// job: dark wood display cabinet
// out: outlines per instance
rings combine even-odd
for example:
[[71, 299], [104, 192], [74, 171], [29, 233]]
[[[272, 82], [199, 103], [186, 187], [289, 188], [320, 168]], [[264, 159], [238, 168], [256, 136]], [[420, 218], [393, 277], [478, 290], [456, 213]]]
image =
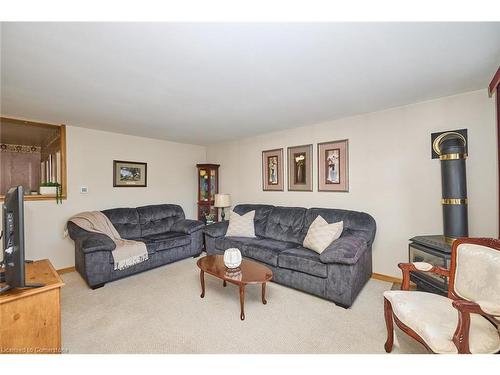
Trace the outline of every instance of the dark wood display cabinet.
[[215, 194], [217, 194], [219, 190], [219, 164], [197, 164], [198, 195], [198, 220], [206, 222], [207, 220], [207, 215], [213, 214], [214, 221], [217, 221], [218, 215], [218, 209], [214, 207]]

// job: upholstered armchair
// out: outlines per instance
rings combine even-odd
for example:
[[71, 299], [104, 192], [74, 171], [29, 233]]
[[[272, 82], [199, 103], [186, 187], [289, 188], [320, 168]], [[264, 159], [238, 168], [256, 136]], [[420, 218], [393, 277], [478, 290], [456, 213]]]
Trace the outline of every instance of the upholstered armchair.
[[[401, 291], [385, 291], [384, 296], [384, 312], [388, 336], [385, 345], [386, 352], [391, 352], [393, 345], [393, 321], [404, 332], [422, 344], [432, 353], [496, 353], [500, 351], [500, 240], [467, 238], [453, 241], [450, 270], [422, 262], [410, 263], [402, 263], [398, 265], [403, 273]], [[431, 272], [449, 278], [448, 297], [419, 291], [409, 291], [410, 272]]]

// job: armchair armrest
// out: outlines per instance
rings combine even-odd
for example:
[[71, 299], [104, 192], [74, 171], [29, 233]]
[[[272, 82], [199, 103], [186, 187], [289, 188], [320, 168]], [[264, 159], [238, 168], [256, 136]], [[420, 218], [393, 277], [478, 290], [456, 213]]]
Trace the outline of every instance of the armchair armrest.
[[399, 263], [398, 266], [402, 271], [403, 274], [403, 278], [401, 286], [401, 290], [409, 290], [410, 282], [410, 272], [428, 272], [437, 274], [443, 276], [449, 277], [450, 275], [449, 270], [445, 268], [431, 265], [431, 264], [424, 262], [415, 262], [413, 263]]
[[224, 236], [226, 234], [229, 223], [229, 221], [223, 221], [225, 222], [220, 222], [209, 225], [204, 228], [204, 233], [209, 236], [213, 238], [216, 238]]
[[171, 227], [171, 231], [183, 233], [188, 234], [190, 234], [203, 228], [204, 227], [204, 223], [200, 221], [187, 219], [182, 220], [178, 221]]
[[90, 233], [90, 234], [86, 236], [82, 236], [75, 240], [84, 254], [87, 254], [99, 251], [113, 251], [116, 247], [116, 245], [112, 239], [107, 236], [103, 234], [95, 233]]
[[342, 237], [341, 237], [330, 244], [320, 255], [320, 261], [323, 263], [355, 264], [363, 253], [368, 249], [367, 241], [363, 238], [355, 235], [347, 235]]
[[470, 319], [470, 314], [472, 313], [481, 315], [485, 317], [498, 327], [500, 322], [492, 315], [485, 312], [477, 302], [459, 299], [453, 301], [452, 305], [458, 312], [459, 317], [457, 327], [452, 340], [457, 348], [459, 354], [470, 354], [469, 341]]

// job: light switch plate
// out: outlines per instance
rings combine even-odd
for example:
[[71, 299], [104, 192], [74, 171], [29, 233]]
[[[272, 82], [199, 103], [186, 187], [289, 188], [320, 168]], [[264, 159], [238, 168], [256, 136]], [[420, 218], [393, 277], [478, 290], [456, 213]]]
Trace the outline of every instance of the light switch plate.
[[88, 187], [86, 186], [81, 186], [80, 189], [80, 193], [83, 194], [87, 194], [88, 192]]

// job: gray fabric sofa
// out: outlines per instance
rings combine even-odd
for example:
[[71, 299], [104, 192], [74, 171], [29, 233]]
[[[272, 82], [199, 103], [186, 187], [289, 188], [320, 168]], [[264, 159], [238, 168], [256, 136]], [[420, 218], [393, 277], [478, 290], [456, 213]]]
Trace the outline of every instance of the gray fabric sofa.
[[[256, 238], [232, 237], [225, 237], [228, 221], [207, 226], [204, 230], [206, 250], [208, 254], [221, 254], [228, 248], [235, 247], [239, 249], [244, 257], [263, 263], [273, 270], [273, 281], [330, 300], [343, 307], [350, 307], [358, 294], [372, 274], [372, 245], [376, 231], [375, 219], [366, 213], [344, 210], [320, 208], [278, 207], [267, 205], [242, 204], [235, 206], [233, 210], [240, 215], [253, 210], [257, 211], [254, 219]], [[310, 225], [319, 214], [329, 223], [344, 221], [344, 230], [341, 237], [330, 245], [321, 255], [301, 246]]]
[[199, 255], [203, 249], [203, 231], [204, 225], [201, 221], [187, 220], [181, 207], [173, 204], [163, 204], [146, 206], [135, 208], [119, 208], [102, 211], [110, 220], [122, 238], [143, 241], [146, 245], [148, 253], [148, 260], [123, 270], [114, 270], [112, 251], [115, 247], [114, 242], [106, 235], [88, 232], [71, 222], [67, 224], [70, 237], [75, 241], [75, 268], [85, 280], [90, 287], [94, 289], [102, 286], [107, 282], [121, 278], [182, 259]]

